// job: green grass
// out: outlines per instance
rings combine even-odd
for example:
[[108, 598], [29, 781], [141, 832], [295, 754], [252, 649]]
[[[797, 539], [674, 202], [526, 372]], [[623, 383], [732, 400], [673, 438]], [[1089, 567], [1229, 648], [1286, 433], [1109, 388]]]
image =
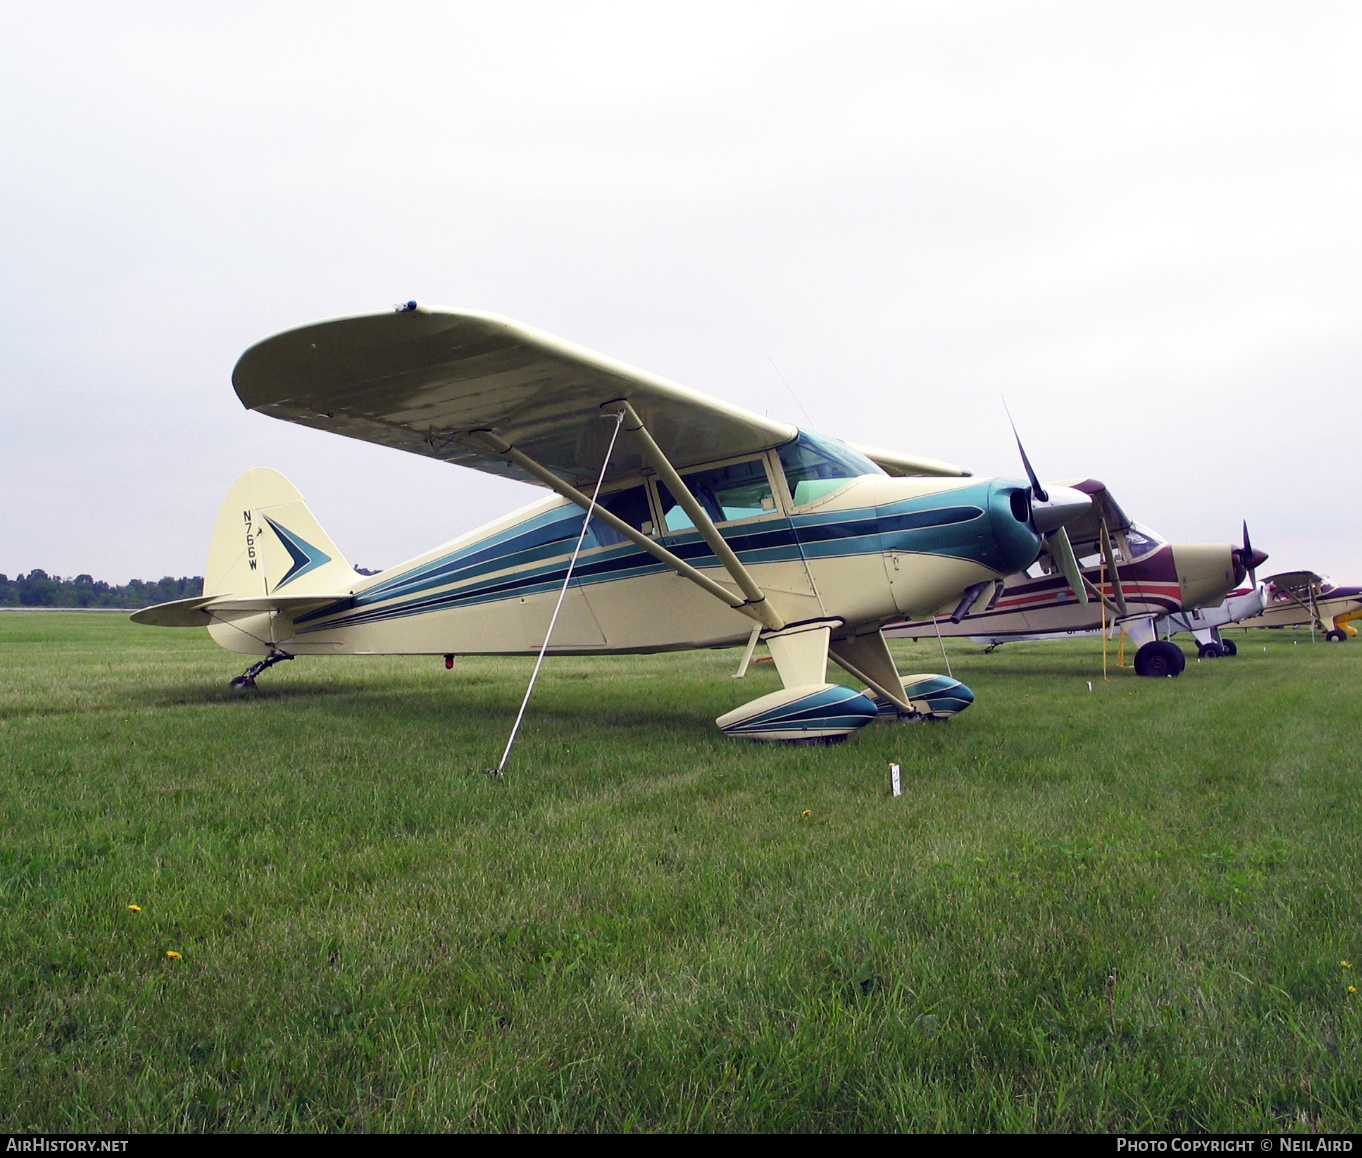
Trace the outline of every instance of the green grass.
[[[731, 682], [735, 653], [549, 660], [505, 781], [489, 780], [529, 672], [529, 660], [320, 659], [277, 666], [244, 698], [224, 686], [249, 661], [217, 650], [201, 632], [140, 629], [116, 614], [0, 614], [0, 1101], [7, 1131], [334, 1130], [715, 1130], [1356, 1131], [1362, 1121], [1362, 993], [1347, 992], [1362, 964], [1359, 732], [1362, 644], [1310, 646], [1295, 632], [1243, 634], [1238, 659], [1191, 663], [1179, 680], [1102, 679], [1098, 643], [954, 646], [951, 661], [979, 701], [951, 724], [872, 726], [836, 748], [766, 746], [722, 738], [713, 717], [778, 685], [767, 664]], [[896, 645], [904, 673], [941, 669], [935, 645]], [[888, 761], [904, 765], [905, 796], [887, 796]]]

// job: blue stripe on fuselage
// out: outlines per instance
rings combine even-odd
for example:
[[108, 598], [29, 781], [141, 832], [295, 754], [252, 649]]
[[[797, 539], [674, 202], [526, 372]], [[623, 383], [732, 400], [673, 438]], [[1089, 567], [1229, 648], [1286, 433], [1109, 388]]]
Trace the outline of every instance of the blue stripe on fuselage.
[[[343, 605], [329, 605], [299, 617], [296, 623], [307, 631], [326, 630], [478, 604], [555, 589], [563, 582], [571, 547], [581, 527], [582, 512], [559, 507], [464, 548], [422, 564], [360, 592]], [[993, 554], [987, 519], [988, 483], [950, 492], [951, 506], [927, 506], [943, 496], [928, 496], [875, 507], [764, 519], [745, 527], [725, 527], [724, 536], [745, 565], [896, 551], [945, 555], [989, 563], [981, 556]], [[671, 569], [627, 541], [583, 557], [574, 570], [574, 582], [584, 587]], [[662, 543], [677, 556], [699, 567], [712, 566], [718, 561], [697, 531], [663, 537]], [[583, 548], [594, 545], [594, 535], [589, 533]]]

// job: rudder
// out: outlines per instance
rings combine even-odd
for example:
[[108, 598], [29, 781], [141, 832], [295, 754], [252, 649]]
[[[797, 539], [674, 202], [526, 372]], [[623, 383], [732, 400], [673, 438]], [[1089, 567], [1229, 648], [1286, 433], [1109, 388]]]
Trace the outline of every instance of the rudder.
[[244, 598], [276, 595], [303, 595], [351, 590], [358, 575], [314, 517], [297, 488], [280, 472], [267, 468], [251, 468], [238, 477], [225, 497], [215, 525], [205, 572], [204, 595]]

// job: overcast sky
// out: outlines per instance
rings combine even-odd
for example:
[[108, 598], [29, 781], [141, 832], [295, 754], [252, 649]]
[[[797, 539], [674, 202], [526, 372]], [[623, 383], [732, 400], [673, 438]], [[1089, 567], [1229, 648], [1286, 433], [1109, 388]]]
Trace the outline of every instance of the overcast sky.
[[110, 581], [201, 573], [216, 508], [235, 475], [255, 464], [288, 474], [352, 562], [388, 567], [533, 497], [532, 488], [246, 413], [229, 386], [236, 357], [264, 336], [328, 316], [382, 310], [401, 300], [496, 311], [771, 416], [838, 436], [965, 463], [979, 473], [1019, 473], [1000, 397], [1005, 394], [1042, 478], [1100, 477], [1130, 514], [1175, 541], [1237, 541], [1242, 518], [1276, 569], [1303, 566], [1362, 583], [1362, 543], [1355, 528], [1362, 362], [1362, 5], [1318, 2], [749, 4], [262, 4], [9, 4], [0, 9], [0, 457], [0, 571], [90, 572]]

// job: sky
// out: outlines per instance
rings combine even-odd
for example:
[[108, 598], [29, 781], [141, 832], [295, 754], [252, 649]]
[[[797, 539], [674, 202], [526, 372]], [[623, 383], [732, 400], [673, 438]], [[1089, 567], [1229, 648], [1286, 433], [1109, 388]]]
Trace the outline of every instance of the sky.
[[239, 354], [264, 336], [327, 317], [384, 310], [404, 301], [498, 312], [756, 411], [846, 439], [959, 462], [982, 474], [1020, 474], [1004, 396], [1042, 479], [1101, 478], [1128, 513], [1175, 542], [1238, 541], [1243, 519], [1274, 570], [1301, 567], [1362, 583], [1362, 544], [1354, 527], [1362, 341], [1362, 8], [1353, 3], [1158, 2], [686, 3], [61, 4], [0, 8], [0, 570], [126, 579], [201, 574], [216, 510], [233, 478], [252, 465], [289, 475], [344, 553], [362, 567], [389, 567], [536, 497], [535, 488], [245, 412], [229, 384]]

